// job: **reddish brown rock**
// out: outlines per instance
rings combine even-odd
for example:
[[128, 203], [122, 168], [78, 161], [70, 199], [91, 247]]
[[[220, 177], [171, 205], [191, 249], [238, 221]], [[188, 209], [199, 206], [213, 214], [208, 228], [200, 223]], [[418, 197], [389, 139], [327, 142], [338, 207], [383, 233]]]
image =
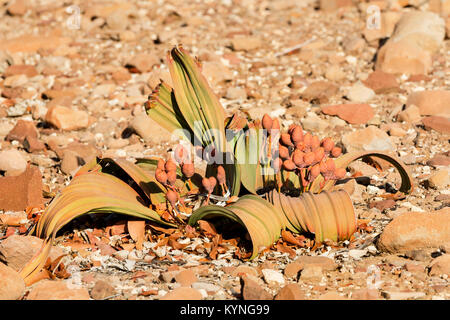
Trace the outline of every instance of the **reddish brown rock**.
[[326, 103], [329, 99], [331, 97], [337, 94], [339, 90], [337, 86], [332, 83], [325, 81], [317, 81], [308, 86], [305, 91], [301, 94], [301, 98], [308, 101], [312, 102], [321, 103]]
[[437, 116], [428, 116], [430, 117], [425, 117], [422, 119], [422, 123], [424, 124], [426, 128], [430, 128], [444, 134], [450, 134], [450, 118], [443, 117]]
[[43, 188], [42, 181], [42, 175], [39, 169], [33, 166], [28, 166], [26, 170], [21, 174], [17, 176], [0, 177], [0, 193], [3, 197], [0, 197], [0, 210], [6, 210], [19, 211], [24, 210], [28, 207], [39, 207], [43, 205], [42, 188]]
[[41, 141], [34, 137], [29, 137], [31, 138], [25, 138], [24, 143], [23, 141], [23, 146], [28, 152], [32, 153], [40, 151], [45, 150], [45, 144]]
[[89, 291], [85, 288], [69, 288], [66, 281], [41, 280], [34, 285], [33, 286], [27, 297], [27, 300], [90, 300]]
[[300, 263], [296, 262], [292, 262], [287, 265], [284, 271], [284, 275], [288, 278], [297, 278], [299, 272], [303, 269], [303, 265]]
[[64, 148], [58, 148], [55, 144], [51, 147], [53, 151], [55, 151], [58, 157], [58, 158], [63, 159], [66, 152], [71, 152], [75, 154], [81, 159], [82, 159], [83, 164], [91, 160], [96, 156], [100, 154], [93, 144], [85, 144], [78, 142], [72, 142], [69, 144]]
[[341, 105], [335, 105], [329, 106], [322, 108], [322, 113], [329, 115], [337, 116], [351, 124], [364, 124], [373, 118], [374, 114], [373, 108], [367, 104], [343, 104]]
[[45, 144], [38, 140], [38, 132], [33, 122], [24, 120], [18, 120], [16, 126], [10, 131], [6, 137], [6, 141], [11, 141], [16, 140], [20, 142], [28, 152], [33, 152], [43, 150], [45, 149]]
[[4, 76], [7, 77], [15, 75], [19, 75], [21, 74], [25, 75], [30, 78], [35, 76], [39, 74], [38, 73], [35, 67], [31, 65], [24, 65], [16, 64], [18, 65], [13, 65], [8, 67], [5, 71]]
[[38, 136], [38, 132], [33, 122], [31, 121], [22, 120], [18, 120], [16, 124], [12, 130], [10, 131], [6, 137], [6, 141], [11, 141], [16, 140], [22, 143], [23, 143], [26, 138], [37, 138]]
[[375, 71], [370, 74], [368, 78], [362, 83], [376, 92], [375, 93], [379, 94], [398, 91], [399, 89], [399, 85], [395, 76], [381, 71]]
[[252, 276], [250, 276], [246, 275], [241, 278], [242, 282], [241, 289], [242, 287], [242, 291], [241, 293], [244, 300], [272, 300], [273, 298], [271, 294], [259, 285], [256, 279], [252, 279]]
[[299, 285], [295, 283], [291, 283], [286, 285], [282, 288], [280, 290], [277, 295], [276, 294], [275, 300], [305, 300], [304, 292], [301, 290]]
[[369, 208], [374, 208], [374, 207], [380, 210], [381, 211], [392, 208], [396, 206], [396, 202], [395, 201], [391, 199], [386, 199], [388, 200], [384, 200], [372, 202], [369, 204]]
[[405, 213], [397, 217], [386, 226], [377, 244], [380, 250], [390, 252], [404, 252], [412, 250], [431, 248], [438, 248], [443, 245], [450, 245], [450, 207], [432, 212], [417, 212]]
[[447, 154], [437, 154], [431, 159], [427, 161], [427, 165], [436, 167], [437, 166], [449, 166], [450, 164], [450, 156]]
[[410, 94], [406, 103], [407, 107], [414, 105], [418, 107], [421, 115], [432, 115], [437, 116], [450, 117], [450, 90], [427, 90], [425, 91], [417, 91]]
[[190, 286], [190, 285], [198, 280], [197, 276], [195, 274], [192, 269], [187, 269], [179, 272], [175, 275], [175, 281], [181, 285], [182, 286]]
[[242, 265], [241, 265], [237, 267], [232, 271], [231, 275], [235, 277], [240, 277], [246, 274], [257, 277], [258, 275], [258, 271], [254, 268], [250, 266]]
[[323, 270], [327, 271], [331, 271], [336, 269], [337, 268], [337, 264], [330, 258], [322, 256], [302, 256], [295, 260], [295, 262], [299, 263], [306, 267], [307, 266], [320, 266]]
[[445, 274], [450, 276], [450, 254], [444, 254], [434, 259], [431, 263], [429, 267], [430, 267], [430, 274], [431, 276]]
[[1, 96], [10, 99], [15, 99], [21, 97], [24, 91], [24, 88], [20, 87], [11, 88], [7, 87], [4, 87], [1, 92]]
[[415, 273], [422, 273], [425, 271], [425, 267], [422, 264], [410, 262], [407, 262], [404, 266], [405, 269], [410, 272]]
[[25, 285], [23, 280], [19, 273], [13, 269], [7, 266], [0, 262], [0, 300], [16, 300], [20, 298], [23, 294], [25, 289]]
[[116, 291], [113, 286], [108, 283], [108, 282], [102, 280], [98, 280], [95, 284], [90, 293], [90, 296], [95, 300], [103, 300], [108, 297], [110, 297], [116, 294]]
[[48, 111], [44, 119], [59, 129], [68, 131], [72, 130], [76, 130], [88, 127], [89, 123], [89, 116], [87, 112], [78, 110], [73, 110], [69, 108], [60, 106], [56, 106], [48, 109]]
[[65, 150], [61, 163], [60, 167], [62, 172], [65, 174], [74, 176], [74, 175], [80, 166], [84, 164], [84, 161], [78, 155], [78, 154], [70, 150]]
[[202, 295], [198, 290], [188, 287], [179, 287], [166, 294], [166, 295], [161, 298], [161, 300], [201, 300], [203, 299]]
[[[15, 234], [2, 241], [0, 244], [0, 262], [4, 263], [16, 271], [20, 271], [31, 259], [41, 248], [43, 244], [43, 240], [34, 236], [24, 236]], [[54, 246], [51, 250], [49, 256], [52, 261], [64, 254], [64, 250], [59, 247]]]

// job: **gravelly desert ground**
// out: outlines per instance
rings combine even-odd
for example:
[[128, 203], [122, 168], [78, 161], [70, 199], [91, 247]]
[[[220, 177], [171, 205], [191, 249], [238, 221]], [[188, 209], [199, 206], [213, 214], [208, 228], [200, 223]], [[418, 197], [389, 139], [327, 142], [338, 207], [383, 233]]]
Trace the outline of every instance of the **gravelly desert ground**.
[[[450, 251], [450, 172], [449, 136], [450, 130], [450, 1], [381, 0], [377, 1], [252, 0], [166, 1], [14, 1], [0, 0], [0, 192], [0, 258], [9, 268], [0, 263], [0, 281], [11, 285], [6, 293], [0, 285], [0, 298], [7, 299], [208, 299], [449, 299]], [[407, 165], [414, 182], [414, 191], [405, 198], [397, 200], [381, 197], [399, 186], [401, 176], [381, 162], [381, 170], [361, 161], [352, 164], [347, 175], [358, 178], [347, 183], [360, 225], [352, 241], [312, 250], [306, 237], [304, 248], [284, 242], [289, 249], [282, 250], [276, 245], [251, 262], [237, 259], [234, 245], [223, 244], [216, 259], [208, 259], [213, 244], [204, 232], [195, 237], [173, 237], [184, 249], [176, 249], [163, 240], [170, 236], [152, 229], [142, 250], [136, 249], [126, 230], [127, 221], [122, 217], [87, 217], [70, 224], [58, 238], [52, 257], [67, 253], [62, 261], [65, 270], [54, 268], [53, 280], [44, 279], [25, 288], [12, 274], [21, 269], [40, 246], [39, 240], [25, 235], [36, 211], [24, 209], [47, 203], [68, 184], [76, 170], [94, 156], [138, 158], [156, 155], [165, 157], [171, 146], [168, 134], [146, 116], [143, 105], [161, 78], [170, 83], [165, 54], [176, 44], [180, 44], [203, 62], [203, 71], [228, 113], [239, 110], [259, 119], [266, 113], [280, 118], [284, 127], [296, 122], [321, 137], [330, 136], [347, 151], [379, 149], [394, 153]]]

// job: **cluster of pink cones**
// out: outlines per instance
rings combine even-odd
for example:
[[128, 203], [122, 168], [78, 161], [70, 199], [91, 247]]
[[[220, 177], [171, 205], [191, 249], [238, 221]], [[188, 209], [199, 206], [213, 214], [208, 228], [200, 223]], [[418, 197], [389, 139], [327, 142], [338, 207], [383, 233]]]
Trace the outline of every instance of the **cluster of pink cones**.
[[[342, 153], [342, 149], [336, 146], [332, 139], [328, 137], [321, 140], [316, 136], [308, 132], [305, 133], [300, 125], [293, 124], [289, 128], [287, 133], [282, 133], [279, 138], [278, 155], [272, 155], [273, 167], [277, 172], [281, 168], [289, 172], [293, 172], [299, 176], [302, 191], [307, 191], [314, 180], [321, 174], [324, 178], [321, 187], [322, 188], [327, 180], [343, 179], [347, 171], [343, 168], [336, 168], [333, 158], [339, 157]], [[272, 119], [269, 115], [265, 114], [262, 119], [262, 126], [269, 133], [279, 129], [279, 124], [278, 119]]]

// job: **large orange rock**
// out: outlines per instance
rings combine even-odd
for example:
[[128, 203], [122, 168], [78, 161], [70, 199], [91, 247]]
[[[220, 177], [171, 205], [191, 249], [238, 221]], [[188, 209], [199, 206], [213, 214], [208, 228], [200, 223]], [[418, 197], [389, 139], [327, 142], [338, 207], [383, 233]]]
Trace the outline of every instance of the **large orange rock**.
[[437, 248], [450, 245], [450, 207], [432, 212], [417, 212], [405, 213], [397, 217], [387, 225], [380, 237], [377, 245], [380, 250], [393, 253], [398, 252], [404, 252], [414, 250], [432, 248]]
[[443, 43], [445, 36], [445, 21], [435, 13], [419, 11], [410, 11], [412, 12], [405, 13], [397, 24], [394, 33], [389, 41], [394, 43], [406, 41], [413, 43], [421, 48], [430, 52], [437, 52]]
[[438, 257], [432, 261], [429, 267], [430, 267], [430, 275], [438, 275], [445, 274], [450, 275], [450, 254], [445, 254], [443, 255]]
[[394, 34], [390, 37], [389, 41], [379, 50], [376, 65], [376, 70], [380, 70], [387, 73], [415, 75], [420, 74], [426, 74], [432, 70], [432, 54], [437, 51], [442, 46], [445, 35], [445, 21], [435, 13], [429, 12], [412, 11], [404, 14], [396, 26]]
[[418, 107], [421, 115], [430, 115], [439, 116], [450, 117], [450, 90], [427, 90], [425, 91], [417, 91], [410, 94], [406, 103], [406, 107], [408, 108], [413, 105]]
[[[16, 271], [20, 271], [31, 259], [41, 248], [43, 244], [43, 240], [37, 237], [33, 236], [12, 235], [0, 243], [0, 262], [4, 263]], [[52, 261], [65, 253], [62, 248], [54, 246], [50, 252], [49, 257]]]
[[16, 300], [22, 296], [26, 287], [22, 278], [16, 271], [0, 262], [0, 300]]
[[379, 51], [375, 68], [386, 73], [397, 74], [405, 74], [410, 75], [427, 74], [432, 70], [432, 56], [430, 52], [414, 44], [407, 41], [391, 42], [388, 41]]
[[28, 207], [38, 207], [42, 206], [44, 201], [42, 195], [42, 175], [39, 169], [33, 166], [28, 166], [26, 170], [22, 174], [15, 176], [0, 177], [0, 194], [2, 195], [0, 198], [0, 209], [3, 210], [20, 211], [24, 210]]
[[258, 278], [254, 277], [250, 275], [243, 275], [245, 276], [241, 277], [242, 283], [242, 293], [241, 293], [244, 300], [271, 300], [273, 299], [272, 295], [261, 286], [258, 282]]
[[377, 150], [392, 151], [395, 149], [393, 144], [390, 138], [385, 131], [382, 130], [375, 126], [370, 126], [347, 134], [342, 137], [342, 142], [347, 150], [348, 152], [359, 151], [366, 151]]
[[[0, 151], [0, 171], [4, 171], [6, 174], [4, 175], [10, 177], [13, 176], [18, 176], [24, 173], [27, 168], [27, 161], [20, 151], [16, 149], [10, 149], [6, 150]], [[3, 180], [0, 177], [0, 183], [4, 182], [9, 180]], [[0, 203], [2, 203], [2, 199], [0, 199]], [[11, 182], [12, 180], [8, 181]]]
[[305, 300], [304, 292], [301, 290], [299, 284], [295, 283], [290, 283], [281, 288], [277, 295], [276, 294], [275, 300]]
[[426, 128], [430, 128], [444, 134], [450, 134], [450, 118], [437, 116], [429, 116], [431, 117], [426, 117], [422, 119], [422, 123], [424, 124]]
[[69, 288], [67, 281], [62, 281], [42, 280], [34, 285], [27, 297], [27, 300], [90, 300], [89, 291], [85, 288]]

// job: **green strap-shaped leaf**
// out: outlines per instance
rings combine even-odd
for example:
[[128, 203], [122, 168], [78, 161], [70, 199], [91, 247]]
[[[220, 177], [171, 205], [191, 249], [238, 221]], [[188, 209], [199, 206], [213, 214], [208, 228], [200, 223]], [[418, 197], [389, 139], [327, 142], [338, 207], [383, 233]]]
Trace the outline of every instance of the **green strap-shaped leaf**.
[[222, 207], [213, 205], [202, 207], [196, 210], [191, 216], [189, 220], [189, 225], [194, 226], [199, 220], [217, 217], [223, 217], [240, 224], [248, 231], [253, 245], [253, 251], [250, 259], [254, 259], [258, 255], [260, 251], [271, 246], [280, 237], [283, 226], [281, 211], [277, 210], [272, 204], [256, 195], [245, 195], [236, 202], [226, 207]]
[[149, 101], [145, 104], [148, 116], [163, 127], [170, 133], [173, 133], [177, 130], [187, 130], [186, 138], [192, 143], [196, 142], [198, 143], [200, 137], [196, 137], [181, 113], [177, 104], [173, 90], [170, 86], [163, 82], [162, 82], [152, 94], [149, 99]]
[[128, 174], [131, 178], [153, 204], [162, 203], [166, 202], [165, 195], [167, 189], [155, 179], [153, 174], [143, 169], [137, 165], [123, 158], [117, 159], [103, 158], [101, 162], [111, 162], [117, 165]]
[[290, 230], [297, 233], [304, 232], [314, 233], [317, 244], [328, 240], [337, 241], [349, 239], [356, 230], [357, 224], [356, 215], [349, 195], [343, 190], [340, 190], [331, 192], [325, 191], [319, 194], [314, 194], [310, 192], [306, 192], [297, 197], [291, 197], [274, 191], [269, 193], [268, 199], [273, 203], [274, 207], [281, 211], [285, 219], [286, 227]]
[[261, 165], [260, 158], [261, 153], [260, 152], [262, 146], [260, 132], [259, 128], [255, 128], [239, 133], [235, 147], [235, 157], [240, 167], [242, 184], [250, 193], [256, 194], [257, 190], [264, 186], [263, 182], [264, 182], [262, 171], [263, 170]]
[[41, 270], [44, 265], [50, 249], [57, 232], [65, 225], [74, 219], [84, 214], [104, 212], [117, 213], [145, 219], [167, 226], [174, 227], [175, 225], [162, 220], [158, 213], [143, 205], [139, 195], [136, 191], [123, 181], [111, 175], [98, 172], [91, 172], [75, 177], [71, 182], [51, 203], [46, 209], [39, 220], [36, 230], [37, 236], [45, 239], [44, 245], [36, 256], [20, 271], [26, 282]]
[[[209, 86], [205, 77], [201, 74], [199, 66], [190, 56], [187, 52], [180, 47], [175, 47], [168, 55], [168, 62], [174, 88], [174, 93], [178, 107], [183, 117], [196, 137], [198, 137], [204, 146], [212, 145], [217, 152], [225, 152], [225, 132], [224, 127], [225, 115], [224, 110], [217, 97]], [[214, 137], [210, 130], [216, 130], [216, 134]]]

